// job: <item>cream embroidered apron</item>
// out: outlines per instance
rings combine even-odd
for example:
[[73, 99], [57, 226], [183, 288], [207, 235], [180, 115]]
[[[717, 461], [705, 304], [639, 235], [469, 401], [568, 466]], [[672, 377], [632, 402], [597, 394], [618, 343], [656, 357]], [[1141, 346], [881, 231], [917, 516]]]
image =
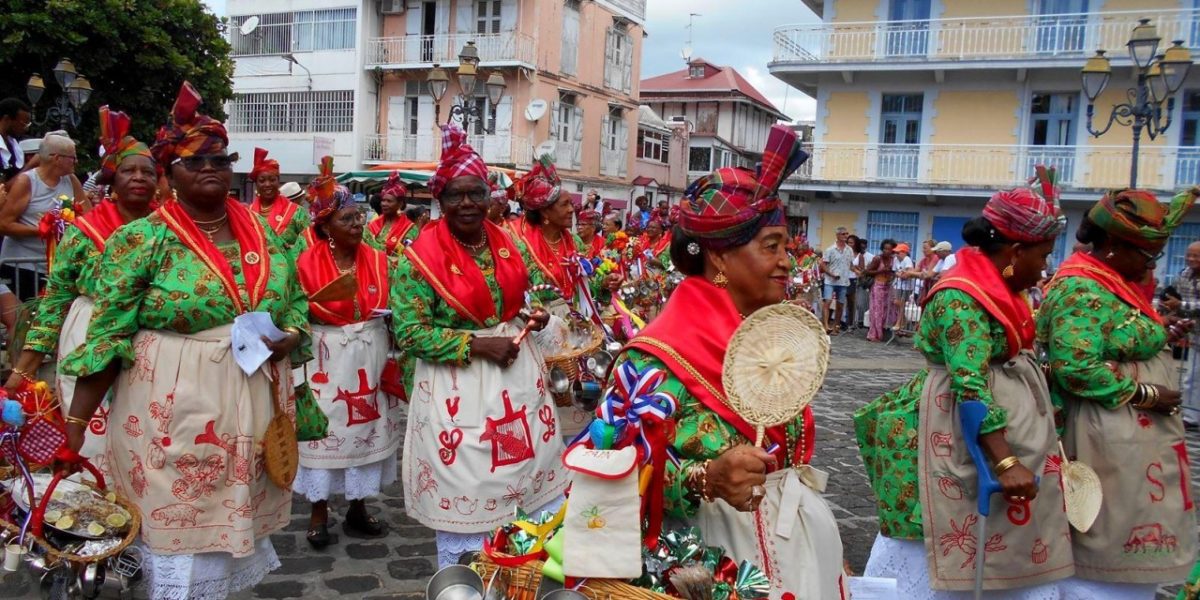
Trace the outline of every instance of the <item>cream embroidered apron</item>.
[[[1066, 516], [1052, 406], [1044, 374], [1029, 351], [1024, 351], [1009, 361], [993, 362], [988, 374], [994, 405], [1007, 409], [1006, 441], [1021, 463], [1041, 478], [1037, 497], [1026, 505], [1011, 504], [1000, 494], [993, 495], [986, 527], [984, 590], [998, 590], [1030, 586], [1066, 578], [1074, 573], [1068, 520]], [[919, 409], [919, 490], [931, 587], [940, 590], [973, 590], [975, 577], [975, 555], [980, 546], [977, 536], [977, 471], [963, 442], [956, 400], [950, 389], [950, 375], [943, 365], [930, 365]]]
[[380, 461], [396, 451], [400, 444], [403, 419], [400, 399], [385, 393], [378, 386], [387, 357], [390, 340], [384, 319], [373, 319], [344, 326], [311, 325], [314, 348], [325, 347], [329, 349], [329, 358], [323, 361], [313, 360], [307, 366], [308, 381], [321, 408], [329, 420], [328, 436], [323, 440], [299, 443], [300, 465], [310, 469], [341, 469], [365, 465]]
[[[93, 300], [89, 297], [81, 295], [73, 301], [64, 320], [56, 350], [56, 358], [59, 363], [70, 353], [85, 342], [87, 330], [95, 305]], [[105, 452], [109, 405], [107, 401], [101, 404], [90, 421], [80, 454], [90, 460], [103, 474], [106, 478], [110, 477], [108, 459]], [[61, 373], [56, 370], [55, 383], [64, 416], [69, 414], [76, 383], [75, 377]]]
[[779, 600], [789, 593], [797, 600], [841, 600], [849, 597], [843, 578], [843, 551], [836, 520], [821, 494], [828, 476], [806, 464], [795, 468], [783, 469], [767, 474], [766, 495], [756, 512], [739, 512], [722, 500], [702, 503], [695, 520], [707, 545], [723, 547], [735, 561], [748, 560], [761, 568], [771, 581], [770, 600]]
[[270, 385], [279, 386], [286, 413], [295, 413], [290, 369], [286, 363], [277, 363], [278, 382], [268, 378], [269, 364], [248, 378], [234, 360], [230, 346], [230, 324], [190, 335], [143, 329], [131, 340], [136, 354], [133, 363], [121, 371], [114, 388], [107, 449], [113, 473], [112, 485], [137, 505], [142, 513], [142, 540], [154, 553], [168, 555], [225, 551], [238, 558], [254, 554], [256, 541], [288, 525], [291, 514], [291, 490], [279, 488], [267, 478], [263, 465], [262, 442], [267, 425], [273, 414]]
[[[1129, 403], [1111, 411], [1089, 400], [1067, 399], [1064, 442], [1068, 453], [1095, 469], [1102, 483], [1103, 503], [1098, 518], [1087, 533], [1072, 532], [1078, 577], [1094, 580], [1129, 583], [1160, 583], [1186, 579], [1195, 560], [1196, 536], [1188, 457], [1181, 415], [1171, 416], [1136, 409]], [[1178, 376], [1169, 349], [1147, 361], [1109, 364], [1123, 375], [1142, 383], [1162, 385], [1173, 390], [1178, 388]]]
[[[544, 385], [544, 357], [530, 338], [526, 338], [514, 363], [506, 369], [482, 358], [465, 367], [417, 360], [413, 394], [410, 402], [402, 471], [408, 514], [427, 527], [444, 532], [478, 534], [507, 523], [518, 506], [531, 511], [560, 496], [568, 481], [560, 459], [564, 449], [555, 406]], [[479, 337], [500, 336], [515, 337], [523, 326], [519, 319], [474, 333]]]

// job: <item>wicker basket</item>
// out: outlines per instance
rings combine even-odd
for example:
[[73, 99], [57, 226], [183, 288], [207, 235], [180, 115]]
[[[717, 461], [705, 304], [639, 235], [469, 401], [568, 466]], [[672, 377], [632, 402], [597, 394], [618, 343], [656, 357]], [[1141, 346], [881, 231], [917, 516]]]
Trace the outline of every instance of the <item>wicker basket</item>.
[[[45, 539], [28, 534], [28, 539], [32, 539], [35, 544], [45, 551], [51, 563], [62, 560], [75, 564], [87, 564], [103, 561], [116, 556], [130, 546], [140, 533], [142, 518], [138, 507], [123, 496], [116, 494], [115, 503], [122, 507], [131, 517], [128, 523], [128, 529], [125, 535], [119, 543], [108, 551], [96, 555], [84, 556], [63, 551], [48, 543]], [[19, 535], [21, 526], [0, 519], [0, 526], [10, 534]], [[84, 484], [93, 489], [97, 489], [93, 482], [84, 479]]]
[[572, 382], [579, 381], [581, 373], [580, 366], [581, 359], [593, 353], [600, 348], [604, 340], [604, 332], [592, 322], [583, 322], [590, 328], [591, 338], [578, 349], [561, 354], [545, 357], [545, 363], [548, 369], [556, 367], [564, 371]]
[[[537, 600], [538, 591], [542, 581], [542, 561], [532, 561], [516, 567], [500, 567], [484, 553], [480, 553], [473, 566], [486, 583], [499, 568], [508, 571], [510, 589], [516, 593], [507, 597], [514, 600]], [[587, 579], [580, 591], [594, 600], [673, 600], [672, 597], [634, 586], [618, 580], [604, 579]]]

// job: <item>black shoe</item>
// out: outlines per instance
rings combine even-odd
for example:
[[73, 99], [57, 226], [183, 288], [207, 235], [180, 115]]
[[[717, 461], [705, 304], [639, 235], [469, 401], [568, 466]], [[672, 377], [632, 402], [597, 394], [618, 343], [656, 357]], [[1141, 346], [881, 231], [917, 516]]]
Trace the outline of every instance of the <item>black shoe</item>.
[[382, 536], [384, 532], [384, 528], [383, 524], [373, 517], [368, 514], [364, 511], [360, 513], [352, 512], [347, 513], [343, 528], [349, 533], [355, 533], [363, 537], [373, 538]]
[[311, 527], [306, 534], [306, 539], [313, 548], [319, 550], [323, 549], [331, 543], [331, 536], [328, 531], [327, 523], [323, 523], [315, 527]]

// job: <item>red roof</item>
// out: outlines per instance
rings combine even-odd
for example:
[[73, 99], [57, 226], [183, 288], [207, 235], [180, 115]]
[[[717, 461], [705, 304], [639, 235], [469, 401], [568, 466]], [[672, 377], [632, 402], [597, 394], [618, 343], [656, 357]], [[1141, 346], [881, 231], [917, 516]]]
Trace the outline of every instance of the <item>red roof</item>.
[[632, 182], [632, 186], [645, 186], [651, 184], [657, 184], [656, 180], [650, 177], [646, 176], [636, 176]]
[[[737, 92], [774, 112], [782, 114], [773, 104], [732, 67], [714, 65], [700, 58], [695, 58], [689, 64], [689, 68], [640, 81], [640, 91], [644, 94], [722, 92]], [[705, 76], [701, 78], [689, 78], [690, 66], [702, 64], [705, 68]]]

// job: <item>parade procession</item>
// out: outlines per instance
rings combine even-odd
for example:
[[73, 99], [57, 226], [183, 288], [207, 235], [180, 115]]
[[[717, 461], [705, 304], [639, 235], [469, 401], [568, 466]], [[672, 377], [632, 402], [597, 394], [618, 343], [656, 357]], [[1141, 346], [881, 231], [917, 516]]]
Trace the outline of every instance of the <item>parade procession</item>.
[[1200, 252], [1200, 72], [1190, 70], [1200, 42], [1200, 3], [1037, 0], [1006, 8], [975, 0], [804, 0], [731, 4], [658, 0], [366, 0], [341, 4], [310, 0], [55, 3], [0, 0], [0, 310], [0, 598], [206, 600], [266, 598], [480, 600], [1200, 600], [1192, 457], [1200, 444]]

